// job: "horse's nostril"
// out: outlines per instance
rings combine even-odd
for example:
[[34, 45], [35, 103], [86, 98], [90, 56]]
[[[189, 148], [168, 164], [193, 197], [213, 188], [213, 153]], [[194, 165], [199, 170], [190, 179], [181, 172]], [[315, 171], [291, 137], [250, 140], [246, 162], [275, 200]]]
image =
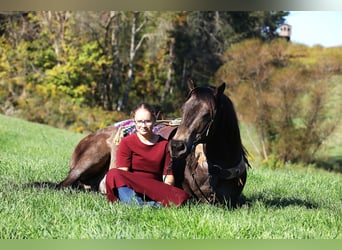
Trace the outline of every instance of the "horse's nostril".
[[171, 141], [171, 152], [172, 156], [177, 157], [178, 157], [186, 153], [187, 150], [186, 145], [183, 141]]
[[186, 148], [185, 147], [184, 143], [180, 143], [178, 144], [177, 144], [175, 148], [176, 148], [177, 151], [182, 151]]

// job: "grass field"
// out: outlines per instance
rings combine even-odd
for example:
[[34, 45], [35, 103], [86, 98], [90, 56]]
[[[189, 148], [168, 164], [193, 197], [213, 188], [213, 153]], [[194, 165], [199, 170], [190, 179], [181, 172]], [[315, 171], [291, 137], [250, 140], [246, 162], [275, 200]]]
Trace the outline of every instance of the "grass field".
[[96, 193], [79, 192], [69, 189], [60, 191], [28, 187], [24, 184], [35, 181], [45, 181], [58, 182], [67, 175], [69, 158], [75, 145], [84, 135], [76, 134], [50, 127], [0, 115], [0, 219], [0, 239], [342, 239], [342, 177], [340, 173], [329, 172], [311, 167], [290, 166], [277, 170], [263, 169], [257, 166], [249, 170], [248, 180], [243, 193], [246, 201], [241, 208], [233, 210], [202, 204], [194, 204], [179, 208], [175, 207], [160, 209], [129, 207], [119, 203], [108, 203], [105, 197]]

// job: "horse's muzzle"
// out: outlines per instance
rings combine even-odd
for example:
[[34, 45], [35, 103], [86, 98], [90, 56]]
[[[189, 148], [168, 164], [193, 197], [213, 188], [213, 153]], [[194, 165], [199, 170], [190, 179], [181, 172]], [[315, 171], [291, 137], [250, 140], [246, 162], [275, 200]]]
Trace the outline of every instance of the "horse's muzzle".
[[188, 151], [187, 144], [183, 141], [175, 140], [171, 140], [169, 144], [169, 150], [172, 158], [183, 158], [187, 155]]

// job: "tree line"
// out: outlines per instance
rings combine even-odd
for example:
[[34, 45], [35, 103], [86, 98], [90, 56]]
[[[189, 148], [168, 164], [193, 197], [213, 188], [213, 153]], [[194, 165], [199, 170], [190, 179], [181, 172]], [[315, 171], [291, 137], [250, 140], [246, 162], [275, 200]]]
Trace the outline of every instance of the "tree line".
[[[289, 13], [285, 11], [258, 11], [242, 12], [212, 11], [175, 11], [169, 12], [141, 11], [32, 11], [26, 12], [0, 12], [0, 98], [1, 112], [22, 117], [29, 120], [75, 130], [81, 132], [92, 131], [126, 117], [132, 106], [143, 100], [159, 106], [169, 116], [179, 116], [180, 108], [186, 97], [186, 80], [191, 77], [199, 85], [216, 85], [224, 81], [229, 85], [227, 93], [234, 99], [241, 120], [256, 127], [259, 139], [256, 148], [265, 159], [273, 155], [285, 161], [303, 159], [303, 150], [310, 148], [305, 159], [309, 160], [333, 129], [336, 120], [324, 115], [329, 102], [321, 96], [328, 96], [330, 79], [341, 73], [340, 60], [341, 48], [331, 53], [321, 48], [310, 49], [304, 46], [293, 45], [278, 37], [277, 30]], [[308, 105], [311, 109], [309, 118], [298, 112]], [[324, 54], [322, 62], [316, 59]], [[326, 127], [321, 127], [321, 120]]]
[[7, 53], [12, 52], [6, 59], [10, 65], [16, 65], [15, 74], [23, 78], [22, 81], [37, 86], [51, 85], [77, 102], [90, 106], [99, 106], [106, 110], [127, 110], [139, 99], [155, 102], [160, 101], [165, 106], [168, 102], [172, 106], [174, 98], [184, 90], [186, 77], [191, 76], [199, 82], [205, 84], [211, 81], [215, 72], [222, 63], [221, 58], [224, 51], [233, 43], [252, 37], [259, 37], [267, 40], [276, 37], [276, 29], [284, 20], [287, 12], [240, 12], [200, 11], [162, 12], [106, 11], [102, 12], [66, 11], [39, 11], [37, 12], [26, 12], [2, 13], [1, 17], [2, 47]]

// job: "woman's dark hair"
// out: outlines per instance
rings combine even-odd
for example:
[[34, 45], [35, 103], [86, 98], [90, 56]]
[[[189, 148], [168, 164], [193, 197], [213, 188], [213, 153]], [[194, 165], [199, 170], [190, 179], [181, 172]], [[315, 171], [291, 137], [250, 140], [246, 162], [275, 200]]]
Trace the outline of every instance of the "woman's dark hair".
[[156, 117], [155, 110], [153, 106], [147, 103], [142, 102], [142, 103], [137, 104], [134, 108], [131, 113], [131, 117], [134, 119], [135, 114], [137, 110], [142, 109], [144, 109], [150, 112], [152, 116], [152, 118], [155, 122], [156, 121]]

